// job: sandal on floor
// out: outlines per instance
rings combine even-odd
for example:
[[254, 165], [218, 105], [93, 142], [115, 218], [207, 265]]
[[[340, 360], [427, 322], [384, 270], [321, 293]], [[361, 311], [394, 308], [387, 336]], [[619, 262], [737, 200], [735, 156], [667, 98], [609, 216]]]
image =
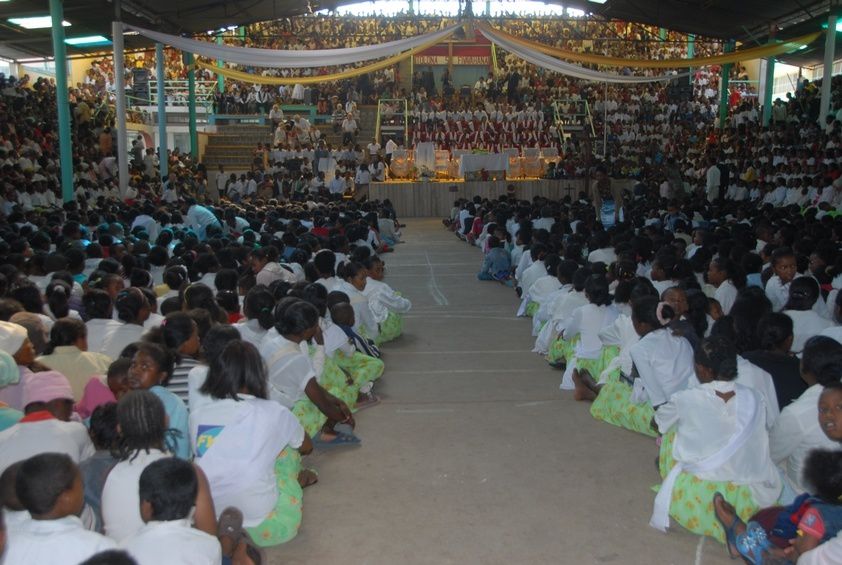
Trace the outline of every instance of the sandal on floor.
[[[730, 525], [727, 525], [721, 520], [716, 512], [716, 505], [717, 499], [719, 499], [726, 503], [723, 495], [719, 492], [716, 492], [713, 497], [714, 515], [724, 530], [726, 538], [726, 543], [731, 559], [736, 559], [740, 557], [740, 552], [737, 546], [737, 543], [735, 529], [738, 524], [742, 522], [735, 510], [734, 519]], [[660, 470], [658, 463], [658, 458], [656, 458], [656, 464]]]
[[357, 410], [361, 410], [375, 406], [381, 402], [381, 399], [376, 395], [372, 393], [365, 393], [360, 395], [363, 400], [358, 400], [355, 406]]
[[323, 440], [321, 431], [313, 440], [313, 443], [315, 447], [325, 448], [349, 446], [356, 446], [361, 444], [361, 440], [357, 436], [340, 432], [336, 432], [336, 436], [330, 440]]
[[741, 556], [749, 563], [756, 565], [763, 565], [764, 552], [771, 548], [771, 543], [766, 532], [761, 525], [756, 522], [749, 522], [745, 533], [736, 537], [736, 546]]
[[235, 546], [237, 545], [243, 532], [243, 515], [241, 511], [234, 507], [226, 507], [220, 515], [218, 520], [217, 537], [226, 537], [230, 538]]
[[303, 468], [299, 473], [299, 478], [301, 474], [306, 472], [309, 473], [312, 480], [303, 485], [300, 485], [302, 489], [307, 488], [314, 485], [318, 483], [319, 479], [318, 473], [315, 469], [307, 468]]
[[261, 565], [266, 562], [266, 558], [264, 550], [256, 545], [245, 530], [242, 533], [242, 541], [246, 546], [246, 552], [249, 558], [256, 565]]

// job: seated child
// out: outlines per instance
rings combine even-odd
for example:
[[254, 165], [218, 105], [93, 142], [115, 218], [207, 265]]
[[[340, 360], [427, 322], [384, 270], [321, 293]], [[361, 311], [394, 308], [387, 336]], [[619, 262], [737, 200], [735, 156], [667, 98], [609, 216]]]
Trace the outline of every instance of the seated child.
[[68, 454], [42, 453], [26, 460], [21, 465], [16, 477], [16, 493], [22, 505], [30, 514], [32, 519], [11, 533], [5, 557], [6, 563], [43, 563], [75, 565], [97, 553], [115, 547], [115, 542], [98, 533], [86, 530], [78, 516], [84, 505], [84, 492], [81, 475], [77, 466]]
[[509, 252], [505, 250], [503, 242], [498, 238], [494, 236], [490, 236], [487, 241], [488, 251], [485, 255], [483, 261], [480, 271], [477, 275], [478, 280], [488, 281], [495, 280], [501, 282], [506, 282], [510, 280], [511, 264], [511, 258]]
[[198, 480], [193, 464], [174, 458], [166, 458], [153, 462], [144, 469], [139, 478], [140, 514], [145, 524], [134, 534], [122, 542], [121, 546], [141, 565], [178, 564], [200, 563], [221, 564], [222, 552], [220, 541], [215, 537], [192, 527], [190, 517], [198, 491]]
[[103, 532], [103, 526], [101, 510], [101, 503], [102, 491], [107, 477], [111, 469], [117, 462], [114, 454], [119, 446], [119, 435], [117, 427], [117, 403], [109, 403], [97, 407], [90, 418], [90, 427], [89, 434], [96, 450], [92, 456], [82, 461], [79, 465], [85, 491], [85, 502], [92, 510], [96, 519], [96, 531]]
[[376, 340], [377, 345], [392, 341], [401, 335], [403, 327], [403, 320], [402, 315], [408, 313], [412, 306], [411, 302], [392, 289], [388, 284], [383, 281], [385, 269], [385, 263], [378, 256], [373, 256], [365, 261], [368, 276], [363, 294], [368, 298], [370, 308], [375, 320], [379, 325], [379, 334]]

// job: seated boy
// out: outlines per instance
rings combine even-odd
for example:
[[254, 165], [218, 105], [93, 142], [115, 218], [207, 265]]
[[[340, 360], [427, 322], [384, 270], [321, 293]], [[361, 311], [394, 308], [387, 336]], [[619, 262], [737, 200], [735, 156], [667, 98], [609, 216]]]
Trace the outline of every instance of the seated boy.
[[222, 563], [222, 551], [219, 539], [191, 526], [191, 513], [195, 503], [199, 484], [193, 464], [176, 458], [166, 458], [154, 462], [145, 468], [139, 478], [140, 513], [145, 525], [135, 534], [124, 541], [122, 547], [141, 565], [218, 564]]
[[76, 565], [95, 554], [115, 547], [114, 541], [100, 534], [86, 530], [78, 515], [82, 510], [84, 503], [84, 493], [81, 476], [77, 466], [69, 455], [57, 453], [42, 453], [26, 460], [21, 465], [16, 478], [16, 494], [23, 506], [31, 515], [31, 520], [10, 532], [5, 563], [42, 563]]

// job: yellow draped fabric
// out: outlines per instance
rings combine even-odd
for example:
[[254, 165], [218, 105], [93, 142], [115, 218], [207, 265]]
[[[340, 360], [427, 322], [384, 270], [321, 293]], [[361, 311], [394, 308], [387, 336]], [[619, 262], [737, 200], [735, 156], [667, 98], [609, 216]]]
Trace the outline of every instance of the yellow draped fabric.
[[687, 59], [649, 60], [629, 59], [599, 55], [588, 53], [580, 53], [546, 45], [514, 36], [508, 33], [479, 22], [477, 26], [484, 27], [488, 31], [525, 47], [559, 58], [576, 62], [618, 67], [645, 68], [681, 68], [710, 66], [769, 57], [793, 51], [816, 40], [824, 32], [816, 32], [808, 34], [780, 43], [764, 45], [759, 47], [745, 49], [730, 53], [708, 57]]
[[300, 84], [304, 85], [335, 81], [351, 78], [370, 73], [389, 67], [417, 53], [427, 49], [449, 37], [449, 36], [414, 48], [377, 62], [359, 67], [328, 75], [322, 75], [291, 77], [275, 77], [243, 72], [228, 68], [220, 67], [197, 60], [195, 64], [199, 68], [205, 69], [230, 79], [255, 84], [278, 85], [289, 85]]

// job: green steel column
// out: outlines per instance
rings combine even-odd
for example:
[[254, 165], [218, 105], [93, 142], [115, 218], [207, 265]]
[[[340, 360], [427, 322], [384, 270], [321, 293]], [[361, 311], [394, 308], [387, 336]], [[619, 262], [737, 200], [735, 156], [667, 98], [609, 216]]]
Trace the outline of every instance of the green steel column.
[[50, 0], [49, 4], [52, 23], [52, 37], [55, 68], [60, 156], [60, 165], [62, 196], [64, 202], [72, 201], [74, 196], [73, 179], [73, 163], [71, 141], [71, 122], [69, 104], [66, 51], [64, 42], [65, 36], [62, 24], [63, 18], [63, 6], [61, 0]]
[[659, 28], [659, 38], [661, 42], [666, 41], [668, 32], [669, 31], [665, 28]]
[[408, 13], [411, 15], [415, 14], [414, 13], [414, 4], [413, 0], [408, 0]]
[[828, 24], [826, 32], [822, 83], [820, 91], [821, 95], [820, 102], [820, 109], [818, 121], [821, 127], [824, 127], [825, 119], [831, 109], [831, 85], [832, 69], [835, 56], [836, 31], [837, 17], [836, 12], [828, 15]]
[[486, 0], [485, 14], [487, 18], [491, 16], [491, 0]]
[[159, 149], [160, 161], [159, 168], [162, 182], [165, 181], [168, 175], [168, 150], [166, 108], [165, 71], [164, 46], [160, 43], [156, 43], [156, 70], [157, 92], [157, 102]]
[[763, 105], [762, 124], [764, 127], [768, 127], [770, 123], [772, 111], [772, 101], [774, 84], [775, 68], [775, 58], [770, 56], [766, 60], [765, 85], [763, 96]]
[[[695, 34], [689, 34], [687, 40], [687, 59], [693, 59], [695, 55]], [[692, 85], [693, 81], [693, 67], [687, 69], [690, 73], [689, 81]]]
[[187, 53], [187, 64], [189, 69], [188, 74], [188, 101], [189, 121], [190, 149], [191, 155], [194, 161], [198, 158], [198, 141], [196, 107], [196, 91], [194, 63], [194, 55], [191, 53]]
[[[719, 108], [719, 119], [718, 123], [720, 129], [724, 128], [725, 123], [728, 113], [729, 89], [730, 73], [733, 63], [723, 64], [721, 70], [721, 92]], [[726, 53], [734, 51], [734, 40], [729, 40], [724, 48]]]
[[[217, 88], [218, 92], [223, 93], [224, 91], [224, 76], [221, 74], [217, 74]], [[217, 45], [223, 45], [223, 38], [221, 34], [217, 36], [216, 41]], [[222, 69], [223, 65], [223, 61], [218, 59], [217, 62], [217, 67]]]

